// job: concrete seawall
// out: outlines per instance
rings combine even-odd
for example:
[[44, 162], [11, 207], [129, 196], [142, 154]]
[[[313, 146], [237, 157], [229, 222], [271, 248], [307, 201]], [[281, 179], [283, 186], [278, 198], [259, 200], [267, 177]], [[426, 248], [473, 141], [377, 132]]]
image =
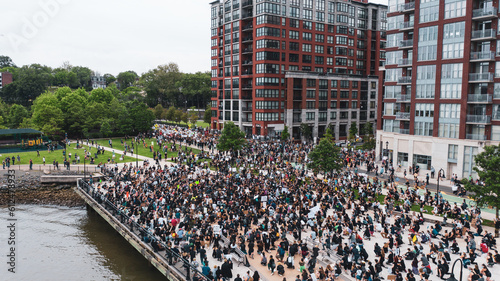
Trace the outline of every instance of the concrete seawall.
[[105, 220], [132, 246], [147, 259], [150, 264], [156, 268], [165, 276], [167, 280], [176, 281], [187, 280], [183, 273], [179, 271], [176, 267], [169, 265], [165, 258], [164, 258], [158, 253], [153, 252], [150, 246], [139, 239], [140, 238], [127, 227], [116, 217], [100, 204], [80, 186], [80, 181], [78, 181], [75, 190], [77, 194], [85, 200], [88, 210], [89, 208], [97, 213]]

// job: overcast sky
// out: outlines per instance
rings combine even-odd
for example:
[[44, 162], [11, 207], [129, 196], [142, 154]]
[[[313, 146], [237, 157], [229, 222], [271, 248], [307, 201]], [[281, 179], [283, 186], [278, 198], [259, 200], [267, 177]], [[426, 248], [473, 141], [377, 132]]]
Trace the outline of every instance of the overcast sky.
[[[122, 71], [133, 70], [140, 74], [159, 65], [174, 62], [178, 64], [182, 72], [210, 71], [210, 0], [88, 0], [84, 1], [72, 0], [24, 0], [6, 2], [0, 10], [0, 55], [9, 55], [18, 66], [34, 63], [44, 64], [54, 68], [61, 66], [63, 62], [68, 61], [73, 65], [79, 65], [88, 67], [103, 74], [108, 73], [115, 75]], [[387, 4], [387, 0], [377, 0], [371, 2]]]

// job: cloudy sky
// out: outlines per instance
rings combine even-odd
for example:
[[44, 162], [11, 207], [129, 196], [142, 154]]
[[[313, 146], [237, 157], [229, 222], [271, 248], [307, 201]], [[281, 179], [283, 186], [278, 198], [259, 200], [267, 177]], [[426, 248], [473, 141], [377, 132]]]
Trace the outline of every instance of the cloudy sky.
[[[108, 73], [116, 75], [122, 71], [133, 70], [140, 74], [161, 64], [176, 62], [183, 72], [209, 71], [210, 65], [210, 0], [88, 0], [84, 1], [72, 0], [23, 0], [21, 1], [8, 1], [0, 11], [0, 55], [9, 55], [18, 66], [27, 64], [36, 63], [57, 67], [67, 60], [73, 65], [86, 66], [103, 74]], [[371, 2], [387, 4], [387, 0], [377, 0]]]

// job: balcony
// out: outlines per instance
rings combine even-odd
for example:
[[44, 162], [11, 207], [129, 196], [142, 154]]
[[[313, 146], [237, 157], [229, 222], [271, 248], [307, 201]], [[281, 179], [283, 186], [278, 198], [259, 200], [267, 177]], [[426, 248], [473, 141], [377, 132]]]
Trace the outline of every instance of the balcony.
[[402, 77], [399, 77], [397, 83], [400, 84], [411, 84], [412, 81], [412, 77], [410, 76], [406, 76]]
[[490, 124], [491, 122], [491, 115], [467, 115], [466, 123], [483, 124]]
[[398, 6], [398, 12], [407, 12], [414, 11], [415, 9], [415, 2], [411, 2], [403, 4], [402, 4]]
[[244, 60], [242, 63], [242, 65], [252, 65], [253, 62], [248, 60]]
[[398, 62], [398, 66], [411, 66], [412, 64], [412, 59], [408, 58], [402, 58], [404, 59], [399, 59]]
[[496, 38], [496, 30], [494, 29], [488, 29], [484, 30], [480, 30], [472, 31], [471, 40], [474, 41], [488, 40], [492, 40]]
[[410, 120], [410, 112], [396, 112], [396, 120]]
[[252, 84], [245, 84], [247, 85], [243, 85], [242, 88], [243, 89], [249, 89], [249, 90], [253, 88]]
[[252, 53], [253, 52], [253, 48], [251, 47], [247, 48], [245, 48], [242, 53], [244, 54], [247, 53]]
[[293, 98], [293, 100], [302, 100], [302, 95], [294, 95]]
[[242, 31], [252, 30], [253, 28], [253, 24], [249, 24], [247, 25], [242, 28]]
[[400, 49], [411, 48], [413, 47], [413, 39], [408, 39], [410, 40], [401, 40], [398, 45], [399, 50]]
[[301, 123], [302, 122], [302, 118], [295, 118], [294, 116], [293, 121], [295, 123]]
[[243, 44], [245, 42], [249, 42], [253, 41], [253, 37], [251, 36], [247, 37], [242, 38], [242, 39]]
[[399, 28], [401, 30], [413, 29], [414, 25], [414, 22], [412, 21], [404, 21], [406, 22], [401, 22]]
[[405, 134], [409, 135], [410, 131], [409, 129], [399, 129], [399, 133], [401, 134]]
[[483, 141], [486, 140], [486, 135], [482, 134], [466, 134], [466, 139], [475, 140], [479, 140]]
[[475, 9], [473, 10], [472, 19], [475, 20], [483, 20], [490, 19], [496, 17], [497, 12], [497, 8], [493, 7], [484, 7], [486, 8]]
[[491, 61], [495, 60], [495, 52], [491, 52], [491, 51], [489, 52], [471, 52], [470, 59], [471, 62], [486, 61]]
[[242, 111], [252, 111], [252, 107], [250, 106], [246, 107], [242, 107]]
[[251, 0], [247, 1], [242, 2], [242, 8], [244, 7], [251, 6], [253, 5], [253, 1]]
[[293, 108], [293, 112], [300, 112], [303, 110], [300, 108]]
[[493, 73], [485, 72], [487, 73], [470, 73], [469, 76], [469, 83], [478, 83], [489, 82], [493, 82]]
[[490, 94], [468, 94], [468, 103], [492, 103], [492, 95]]
[[410, 102], [411, 100], [411, 96], [409, 95], [397, 95], [396, 97], [396, 101], [399, 102]]

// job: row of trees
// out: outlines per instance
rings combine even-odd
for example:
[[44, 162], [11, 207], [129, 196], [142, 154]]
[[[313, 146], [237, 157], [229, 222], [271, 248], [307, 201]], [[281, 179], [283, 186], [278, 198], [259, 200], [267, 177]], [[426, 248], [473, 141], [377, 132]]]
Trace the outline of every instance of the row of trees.
[[[107, 86], [115, 85], [120, 91], [132, 86], [142, 89], [145, 93], [145, 101], [151, 108], [159, 104], [166, 108], [173, 106], [187, 108], [193, 106], [203, 109], [210, 100], [210, 94], [211, 80], [209, 72], [183, 73], [179, 70], [179, 66], [173, 62], [165, 65], [161, 65], [139, 76], [136, 72], [130, 70], [119, 73], [116, 77], [108, 73], [103, 75]], [[8, 104], [18, 104], [26, 106], [31, 105], [36, 98], [50, 87], [68, 87], [72, 89], [84, 88], [87, 92], [92, 90], [91, 77], [97, 73], [85, 66], [73, 66], [68, 62], [63, 63], [60, 67], [56, 68], [38, 64], [34, 64], [17, 67], [9, 56], [0, 56], [0, 72], [8, 71], [13, 74], [13, 82], [0, 90], [0, 97]]]
[[114, 87], [93, 90], [89, 93], [82, 88], [74, 90], [68, 87], [63, 87], [53, 91], [46, 91], [37, 97], [30, 108], [18, 104], [8, 105], [4, 102], [0, 102], [0, 126], [4, 128], [35, 128], [55, 139], [63, 138], [66, 133], [70, 137], [80, 138], [91, 137], [105, 137], [117, 135], [134, 135], [149, 130], [152, 126], [155, 118], [152, 110], [148, 108], [142, 97], [132, 88], [126, 91], [120, 92]]

